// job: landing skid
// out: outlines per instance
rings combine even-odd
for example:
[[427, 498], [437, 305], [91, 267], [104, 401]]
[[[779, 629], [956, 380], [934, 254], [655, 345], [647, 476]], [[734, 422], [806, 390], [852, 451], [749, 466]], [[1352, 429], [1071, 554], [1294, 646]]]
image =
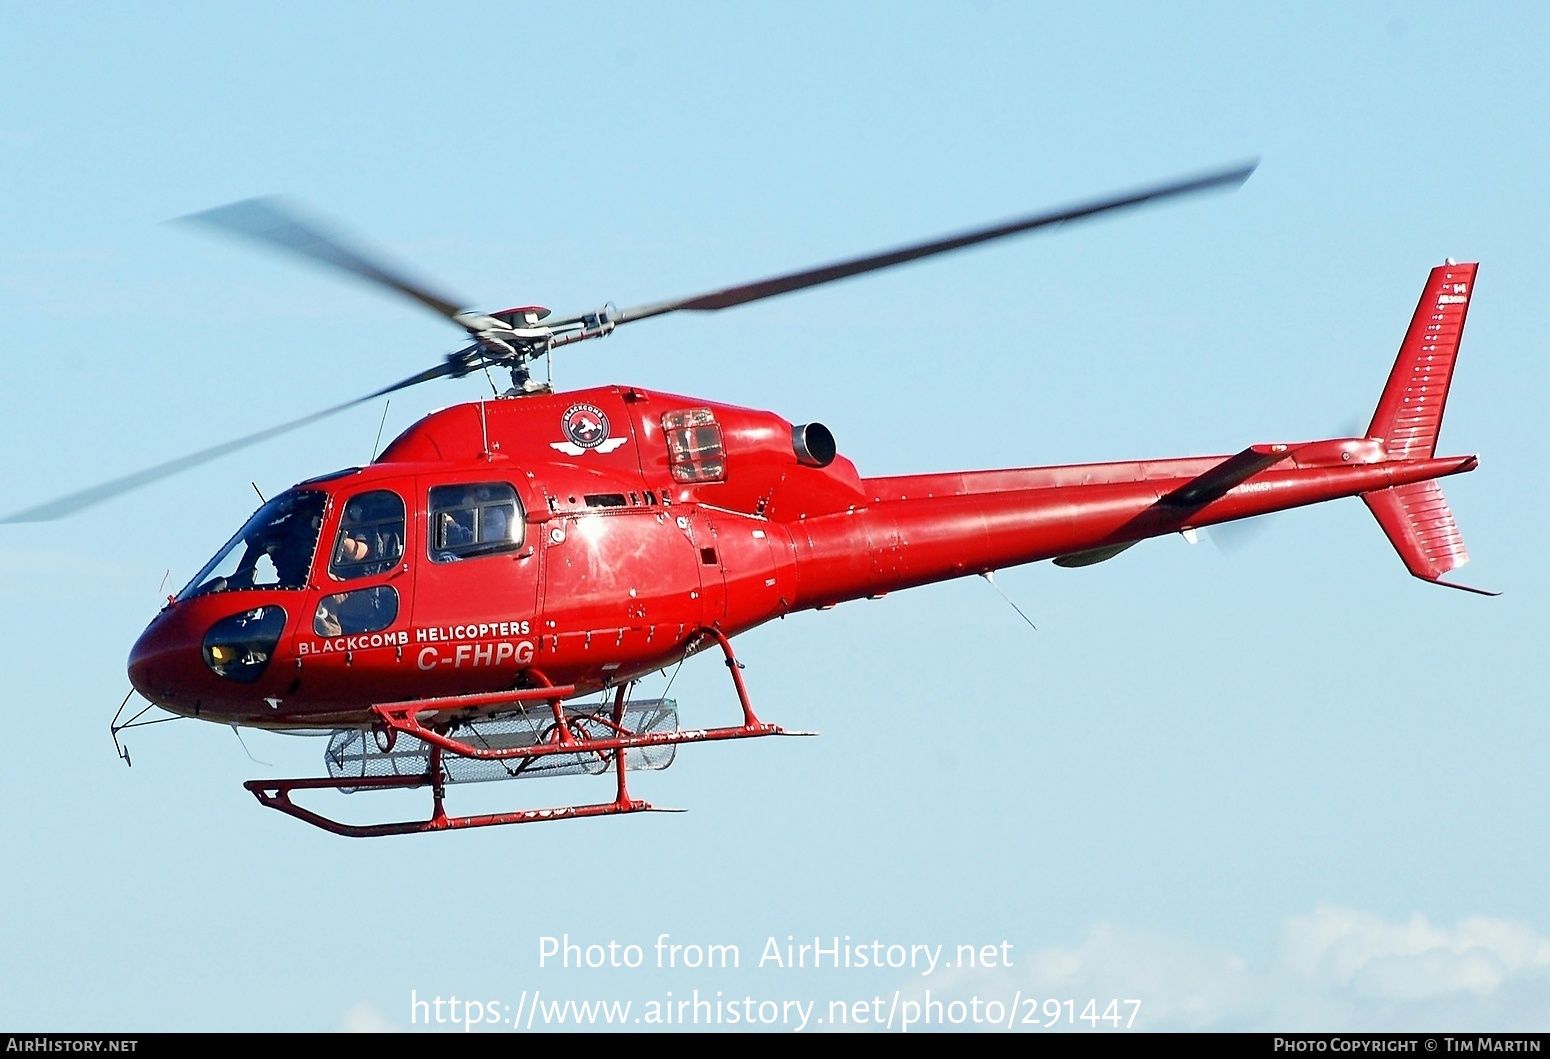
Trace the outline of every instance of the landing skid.
[[[717, 629], [704, 629], [700, 636], [714, 640], [722, 649], [744, 717], [741, 726], [640, 733], [624, 726], [626, 685], [616, 689], [611, 718], [598, 714], [581, 717], [565, 712], [562, 701], [576, 693], [574, 685], [553, 685], [541, 672], [529, 669], [528, 674], [541, 682], [538, 687], [487, 694], [427, 699], [373, 706], [378, 742], [390, 748], [400, 734], [415, 738], [429, 746], [428, 766], [423, 774], [343, 778], [325, 777], [248, 781], [243, 785], [264, 805], [325, 830], [349, 837], [373, 837], [645, 812], [675, 812], [629, 796], [626, 780], [626, 754], [633, 749], [673, 744], [813, 733], [791, 731], [760, 721], [753, 710], [730, 641]], [[617, 793], [611, 802], [468, 816], [448, 816], [444, 809], [445, 778], [442, 761], [446, 754], [481, 760], [535, 759], [550, 755], [595, 754], [600, 762], [613, 765]], [[343, 823], [295, 804], [290, 797], [293, 791], [326, 789], [350, 791], [416, 788], [431, 787], [433, 808], [429, 819], [365, 825]], [[543, 740], [528, 746], [497, 748], [475, 746], [447, 735], [447, 726], [421, 720], [470, 708], [547, 701], [555, 718]]]

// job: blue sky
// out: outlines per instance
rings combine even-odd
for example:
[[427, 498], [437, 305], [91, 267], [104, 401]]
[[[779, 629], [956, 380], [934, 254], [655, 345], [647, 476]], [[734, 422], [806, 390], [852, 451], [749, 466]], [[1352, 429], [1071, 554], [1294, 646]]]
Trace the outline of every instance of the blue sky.
[[[267, 494], [369, 455], [383, 407], [375, 404], [54, 525], [0, 527], [0, 663], [8, 693], [0, 790], [0, 1026], [48, 1029], [314, 1029], [409, 1025], [414, 996], [660, 999], [669, 990], [831, 1001], [939, 988], [904, 971], [780, 972], [750, 966], [770, 936], [1012, 946], [1013, 967], [953, 973], [937, 997], [1140, 998], [1139, 1027], [1540, 1028], [1550, 1022], [1550, 833], [1545, 822], [1541, 429], [1550, 15], [1534, 5], [1115, 5], [1083, 10], [984, 2], [886, 5], [12, 5], [0, 9], [0, 327], [5, 339], [0, 506], [10, 510], [370, 391], [431, 364], [457, 339], [440, 322], [334, 277], [161, 222], [253, 194], [292, 193], [484, 309], [536, 301], [563, 311], [682, 295], [1255, 155], [1264, 163], [1243, 190], [985, 249], [708, 317], [651, 320], [563, 354], [562, 387], [627, 382], [823, 421], [865, 475], [1205, 453], [1343, 432], [1368, 418], [1429, 268], [1448, 256], [1482, 263], [1441, 447], [1483, 456], [1480, 471], [1445, 484], [1474, 559], [1462, 579], [1507, 592], [1493, 601], [1414, 582], [1355, 500], [1277, 516], [1240, 549], [1161, 539], [1094, 568], [1004, 570], [996, 580], [1040, 626], [1034, 633], [978, 578], [779, 621], [738, 642], [761, 713], [822, 738], [688, 749], [638, 791], [690, 813], [363, 843], [320, 834], [254, 805], [241, 780], [318, 769], [317, 741], [248, 735], [185, 721], [134, 735], [134, 769], [115, 760], [106, 724], [127, 686], [122, 660], [164, 593], [187, 579]], [[737, 972], [540, 969], [542, 936], [649, 945], [660, 936], [741, 946]], [[720, 665], [686, 665], [672, 691], [695, 724], [732, 709]], [[395, 397], [387, 431], [481, 391], [472, 378]], [[464, 799], [595, 798], [595, 785], [559, 780]]]

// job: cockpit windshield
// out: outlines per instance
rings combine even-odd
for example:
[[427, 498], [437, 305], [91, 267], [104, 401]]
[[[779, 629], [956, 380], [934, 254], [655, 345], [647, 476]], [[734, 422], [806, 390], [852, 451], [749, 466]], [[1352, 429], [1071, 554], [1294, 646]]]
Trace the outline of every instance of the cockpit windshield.
[[319, 537], [327, 495], [317, 491], [291, 491], [278, 496], [264, 504], [231, 540], [178, 595], [179, 601], [209, 593], [259, 588], [274, 589], [301, 589], [306, 586], [309, 569]]

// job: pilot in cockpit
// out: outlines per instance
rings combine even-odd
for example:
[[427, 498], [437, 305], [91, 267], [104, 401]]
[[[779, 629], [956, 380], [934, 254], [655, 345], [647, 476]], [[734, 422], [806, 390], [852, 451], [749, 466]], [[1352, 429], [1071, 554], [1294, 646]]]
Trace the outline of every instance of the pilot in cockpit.
[[437, 540], [440, 546], [446, 548], [471, 544], [475, 538], [472, 524], [473, 512], [468, 510], [462, 511], [442, 511], [438, 516]]

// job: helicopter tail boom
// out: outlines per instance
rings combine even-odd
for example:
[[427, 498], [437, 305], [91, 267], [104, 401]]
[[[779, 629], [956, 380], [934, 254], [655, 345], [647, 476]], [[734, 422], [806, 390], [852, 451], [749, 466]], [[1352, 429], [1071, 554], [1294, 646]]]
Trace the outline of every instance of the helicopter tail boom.
[[[1285, 456], [1255, 470], [1247, 454], [1000, 472], [1021, 477], [1020, 489], [933, 495], [913, 482], [906, 495], [881, 496], [883, 480], [867, 480], [877, 499], [865, 508], [806, 520], [797, 536], [797, 589], [793, 609], [815, 607], [1048, 559], [1065, 566], [1086, 566], [1117, 555], [1137, 541], [1346, 497], [1363, 496], [1376, 509], [1391, 504], [1383, 495], [1400, 494], [1444, 476], [1475, 469], [1474, 456], [1403, 460], [1386, 459], [1380, 443], [1369, 439], [1335, 439], [1282, 446], [1257, 446], [1246, 453]], [[1415, 505], [1413, 529], [1393, 532], [1430, 534], [1426, 507]]]
[[803, 600], [812, 606], [1050, 558], [1063, 567], [1082, 567], [1113, 558], [1140, 540], [1179, 531], [1189, 538], [1200, 528], [1348, 496], [1361, 496], [1411, 573], [1427, 582], [1479, 592], [1440, 578], [1469, 560], [1461, 535], [1436, 479], [1476, 468], [1476, 456], [1436, 457], [1437, 440], [1477, 269], [1451, 260], [1432, 269], [1365, 436], [1248, 447], [1235, 455], [869, 479], [863, 483], [875, 503], [865, 511], [808, 522], [801, 543], [810, 575]]

